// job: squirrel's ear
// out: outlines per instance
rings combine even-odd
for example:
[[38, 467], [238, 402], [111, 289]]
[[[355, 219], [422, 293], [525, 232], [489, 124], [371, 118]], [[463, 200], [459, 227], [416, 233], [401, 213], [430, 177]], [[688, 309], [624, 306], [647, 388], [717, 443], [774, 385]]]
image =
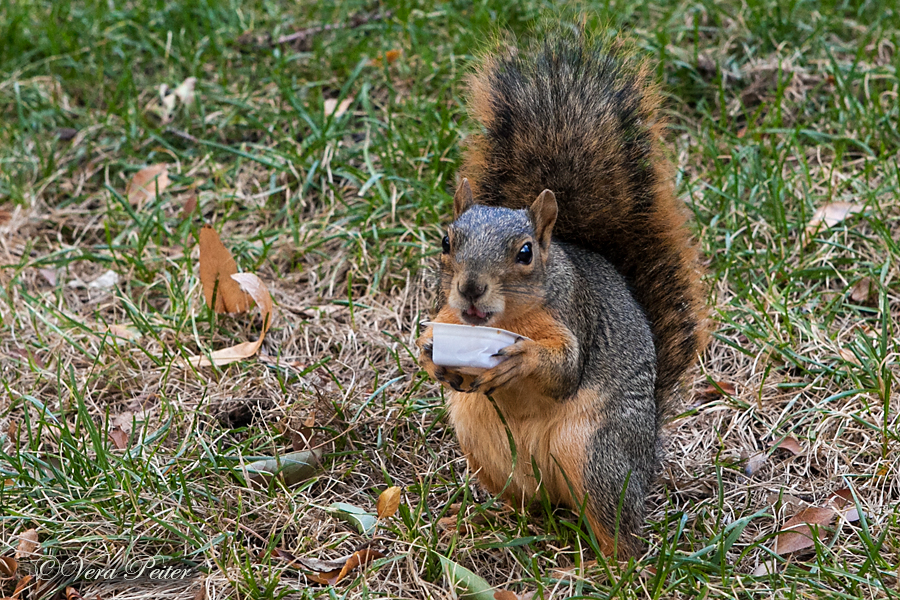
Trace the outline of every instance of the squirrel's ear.
[[454, 219], [458, 218], [467, 209], [474, 204], [473, 196], [470, 185], [467, 178], [463, 178], [454, 196]]
[[545, 257], [551, 240], [552, 230], [556, 220], [558, 211], [557, 202], [554, 194], [550, 189], [545, 189], [537, 198], [531, 206], [529, 210], [535, 229], [536, 237]]

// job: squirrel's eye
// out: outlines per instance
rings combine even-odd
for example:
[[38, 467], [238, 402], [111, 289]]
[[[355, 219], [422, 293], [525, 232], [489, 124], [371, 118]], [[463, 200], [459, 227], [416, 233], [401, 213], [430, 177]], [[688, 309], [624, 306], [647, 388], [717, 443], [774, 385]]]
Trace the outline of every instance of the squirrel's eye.
[[445, 235], [442, 240], [442, 250], [444, 254], [449, 254], [450, 252], [450, 241], [449, 236]]
[[520, 264], [527, 265], [531, 263], [533, 256], [532, 250], [531, 243], [525, 243], [521, 248], [518, 253], [516, 258], [516, 262]]

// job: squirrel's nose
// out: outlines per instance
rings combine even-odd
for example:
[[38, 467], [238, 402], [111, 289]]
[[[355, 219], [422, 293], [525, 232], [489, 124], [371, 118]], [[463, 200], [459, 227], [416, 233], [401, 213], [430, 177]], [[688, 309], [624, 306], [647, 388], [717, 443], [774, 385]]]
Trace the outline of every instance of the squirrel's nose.
[[474, 280], [470, 280], [461, 286], [457, 286], [460, 294], [468, 301], [473, 304], [481, 297], [483, 296], [487, 289], [487, 284], [480, 284]]

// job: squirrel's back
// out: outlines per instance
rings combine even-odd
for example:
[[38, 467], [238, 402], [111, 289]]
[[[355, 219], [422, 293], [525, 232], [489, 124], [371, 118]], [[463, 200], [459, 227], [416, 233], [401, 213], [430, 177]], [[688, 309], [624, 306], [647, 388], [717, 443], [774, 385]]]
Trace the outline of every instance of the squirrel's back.
[[690, 238], [683, 209], [674, 194], [670, 166], [660, 147], [664, 123], [658, 114], [659, 95], [652, 85], [649, 66], [634, 60], [614, 44], [594, 43], [575, 33], [558, 32], [526, 50], [506, 50], [488, 57], [471, 79], [471, 114], [482, 129], [469, 138], [460, 175], [467, 178], [479, 203], [512, 208], [527, 208], [545, 188], [553, 191], [560, 207], [553, 237], [602, 254], [623, 275], [651, 323], [657, 355], [656, 401], [658, 417], [670, 416], [678, 383], [706, 344], [704, 294], [698, 275], [696, 249]]

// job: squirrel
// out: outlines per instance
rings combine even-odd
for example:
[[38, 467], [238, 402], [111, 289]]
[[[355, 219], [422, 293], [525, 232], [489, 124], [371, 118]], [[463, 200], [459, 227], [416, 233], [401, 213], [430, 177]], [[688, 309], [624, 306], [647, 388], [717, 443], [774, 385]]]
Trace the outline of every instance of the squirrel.
[[665, 124], [659, 113], [661, 98], [647, 62], [636, 59], [617, 42], [594, 42], [583, 35], [560, 30], [521, 49], [510, 48], [490, 54], [469, 78], [470, 112], [480, 130], [468, 139], [453, 204], [453, 219], [441, 247], [436, 322], [496, 327], [518, 334], [521, 339], [497, 352], [501, 363], [474, 376], [434, 364], [432, 326], [417, 341], [421, 365], [431, 377], [449, 386], [448, 415], [470, 467], [488, 491], [523, 507], [543, 489], [551, 502], [583, 511], [604, 555], [628, 557], [640, 553], [645, 501], [661, 463], [660, 430], [678, 405], [682, 378], [707, 343], [705, 296], [696, 246], [688, 229], [685, 209], [675, 195], [671, 167], [660, 146]]

